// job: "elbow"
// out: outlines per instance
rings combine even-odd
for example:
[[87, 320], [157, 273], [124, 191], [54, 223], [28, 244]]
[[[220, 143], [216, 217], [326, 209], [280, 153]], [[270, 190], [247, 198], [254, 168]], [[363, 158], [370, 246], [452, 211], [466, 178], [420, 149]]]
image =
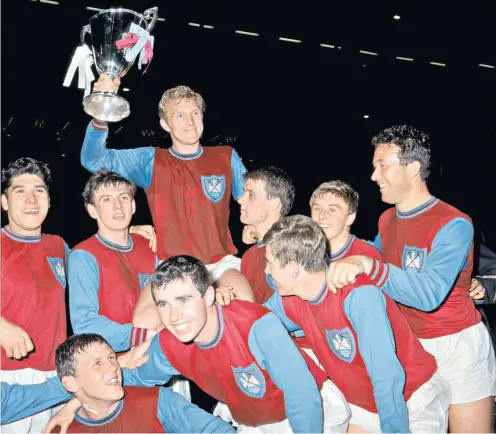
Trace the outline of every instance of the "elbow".
[[92, 173], [93, 173], [99, 170], [98, 164], [93, 160], [87, 157], [87, 156], [83, 149], [81, 152], [80, 159], [81, 164], [84, 168]]

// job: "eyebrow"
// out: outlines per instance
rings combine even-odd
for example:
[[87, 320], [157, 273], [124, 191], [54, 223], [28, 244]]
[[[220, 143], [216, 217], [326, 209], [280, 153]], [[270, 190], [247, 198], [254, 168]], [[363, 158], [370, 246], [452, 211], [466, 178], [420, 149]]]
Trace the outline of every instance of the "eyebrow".
[[188, 296], [181, 296], [175, 297], [175, 300], [179, 300], [181, 301], [186, 300], [190, 298], [192, 298], [192, 296], [190, 295], [186, 295]]
[[[25, 188], [28, 186], [24, 185], [16, 185], [12, 187], [12, 191], [13, 190], [21, 188]], [[48, 188], [44, 185], [42, 184], [40, 185], [34, 185], [34, 188], [42, 188], [46, 190]]]

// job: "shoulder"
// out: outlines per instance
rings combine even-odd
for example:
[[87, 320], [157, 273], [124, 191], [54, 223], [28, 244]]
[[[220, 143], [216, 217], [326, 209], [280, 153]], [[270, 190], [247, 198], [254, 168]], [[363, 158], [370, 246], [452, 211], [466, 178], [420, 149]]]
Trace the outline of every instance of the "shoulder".
[[358, 254], [370, 257], [374, 259], [382, 259], [382, 255], [381, 254], [377, 248], [361, 239], [357, 238], [356, 239], [355, 244], [356, 242], [355, 250], [356, 254]]

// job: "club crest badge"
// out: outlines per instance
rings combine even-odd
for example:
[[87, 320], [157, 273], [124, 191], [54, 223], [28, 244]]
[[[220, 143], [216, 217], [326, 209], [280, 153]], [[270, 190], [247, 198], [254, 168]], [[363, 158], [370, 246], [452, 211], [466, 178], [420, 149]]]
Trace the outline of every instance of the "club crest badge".
[[328, 344], [333, 353], [340, 359], [346, 362], [351, 363], [355, 357], [356, 351], [356, 346], [354, 337], [350, 329], [347, 327], [341, 330], [326, 330], [326, 333]]
[[62, 286], [64, 289], [66, 286], [66, 278], [64, 262], [62, 259], [58, 258], [53, 258], [47, 257], [48, 262], [55, 276], [59, 282]]
[[261, 398], [265, 395], [266, 386], [265, 379], [259, 367], [258, 367], [255, 362], [244, 368], [240, 367], [236, 368], [232, 367], [232, 368], [236, 382], [242, 392], [251, 397], [256, 398]]
[[419, 248], [405, 245], [403, 250], [402, 259], [402, 265], [403, 269], [409, 272], [419, 272], [422, 268], [425, 262], [425, 258], [427, 254], [427, 248]]
[[201, 182], [204, 194], [210, 200], [215, 203], [220, 201], [223, 197], [226, 189], [226, 180], [224, 175], [218, 176], [213, 175], [211, 176], [201, 176]]

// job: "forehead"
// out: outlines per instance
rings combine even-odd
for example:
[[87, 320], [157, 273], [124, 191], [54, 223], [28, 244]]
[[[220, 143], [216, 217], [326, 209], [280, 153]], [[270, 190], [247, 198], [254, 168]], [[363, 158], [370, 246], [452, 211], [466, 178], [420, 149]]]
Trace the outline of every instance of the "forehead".
[[398, 146], [393, 144], [382, 144], [378, 146], [377, 146], [374, 152], [374, 161], [389, 159], [391, 159], [395, 157], [397, 157], [399, 150]]
[[188, 111], [192, 111], [199, 108], [199, 107], [195, 99], [191, 97], [192, 98], [180, 98], [172, 100], [168, 100], [166, 104], [167, 111], [173, 112]]
[[245, 184], [245, 189], [248, 189], [257, 192], [264, 192], [265, 194], [265, 182], [260, 180], [258, 180], [248, 179]]
[[124, 193], [129, 193], [130, 191], [129, 186], [123, 183], [117, 183], [119, 184], [104, 185], [100, 186], [94, 193], [96, 197], [100, 197], [106, 195], [116, 195]]
[[324, 207], [333, 205], [337, 205], [343, 208], [347, 207], [347, 205], [343, 198], [340, 197], [332, 193], [326, 193], [314, 199], [313, 206], [319, 206]]
[[200, 296], [200, 293], [189, 277], [184, 279], [179, 279], [169, 283], [156, 289], [156, 299], [167, 299], [185, 296]]
[[106, 357], [114, 351], [106, 344], [102, 343], [94, 343], [89, 346], [83, 351], [76, 353], [76, 361], [84, 361], [93, 360], [100, 357]]
[[46, 186], [44, 181], [39, 175], [33, 174], [24, 174], [13, 177], [11, 181], [11, 188], [20, 185], [44, 185]]

